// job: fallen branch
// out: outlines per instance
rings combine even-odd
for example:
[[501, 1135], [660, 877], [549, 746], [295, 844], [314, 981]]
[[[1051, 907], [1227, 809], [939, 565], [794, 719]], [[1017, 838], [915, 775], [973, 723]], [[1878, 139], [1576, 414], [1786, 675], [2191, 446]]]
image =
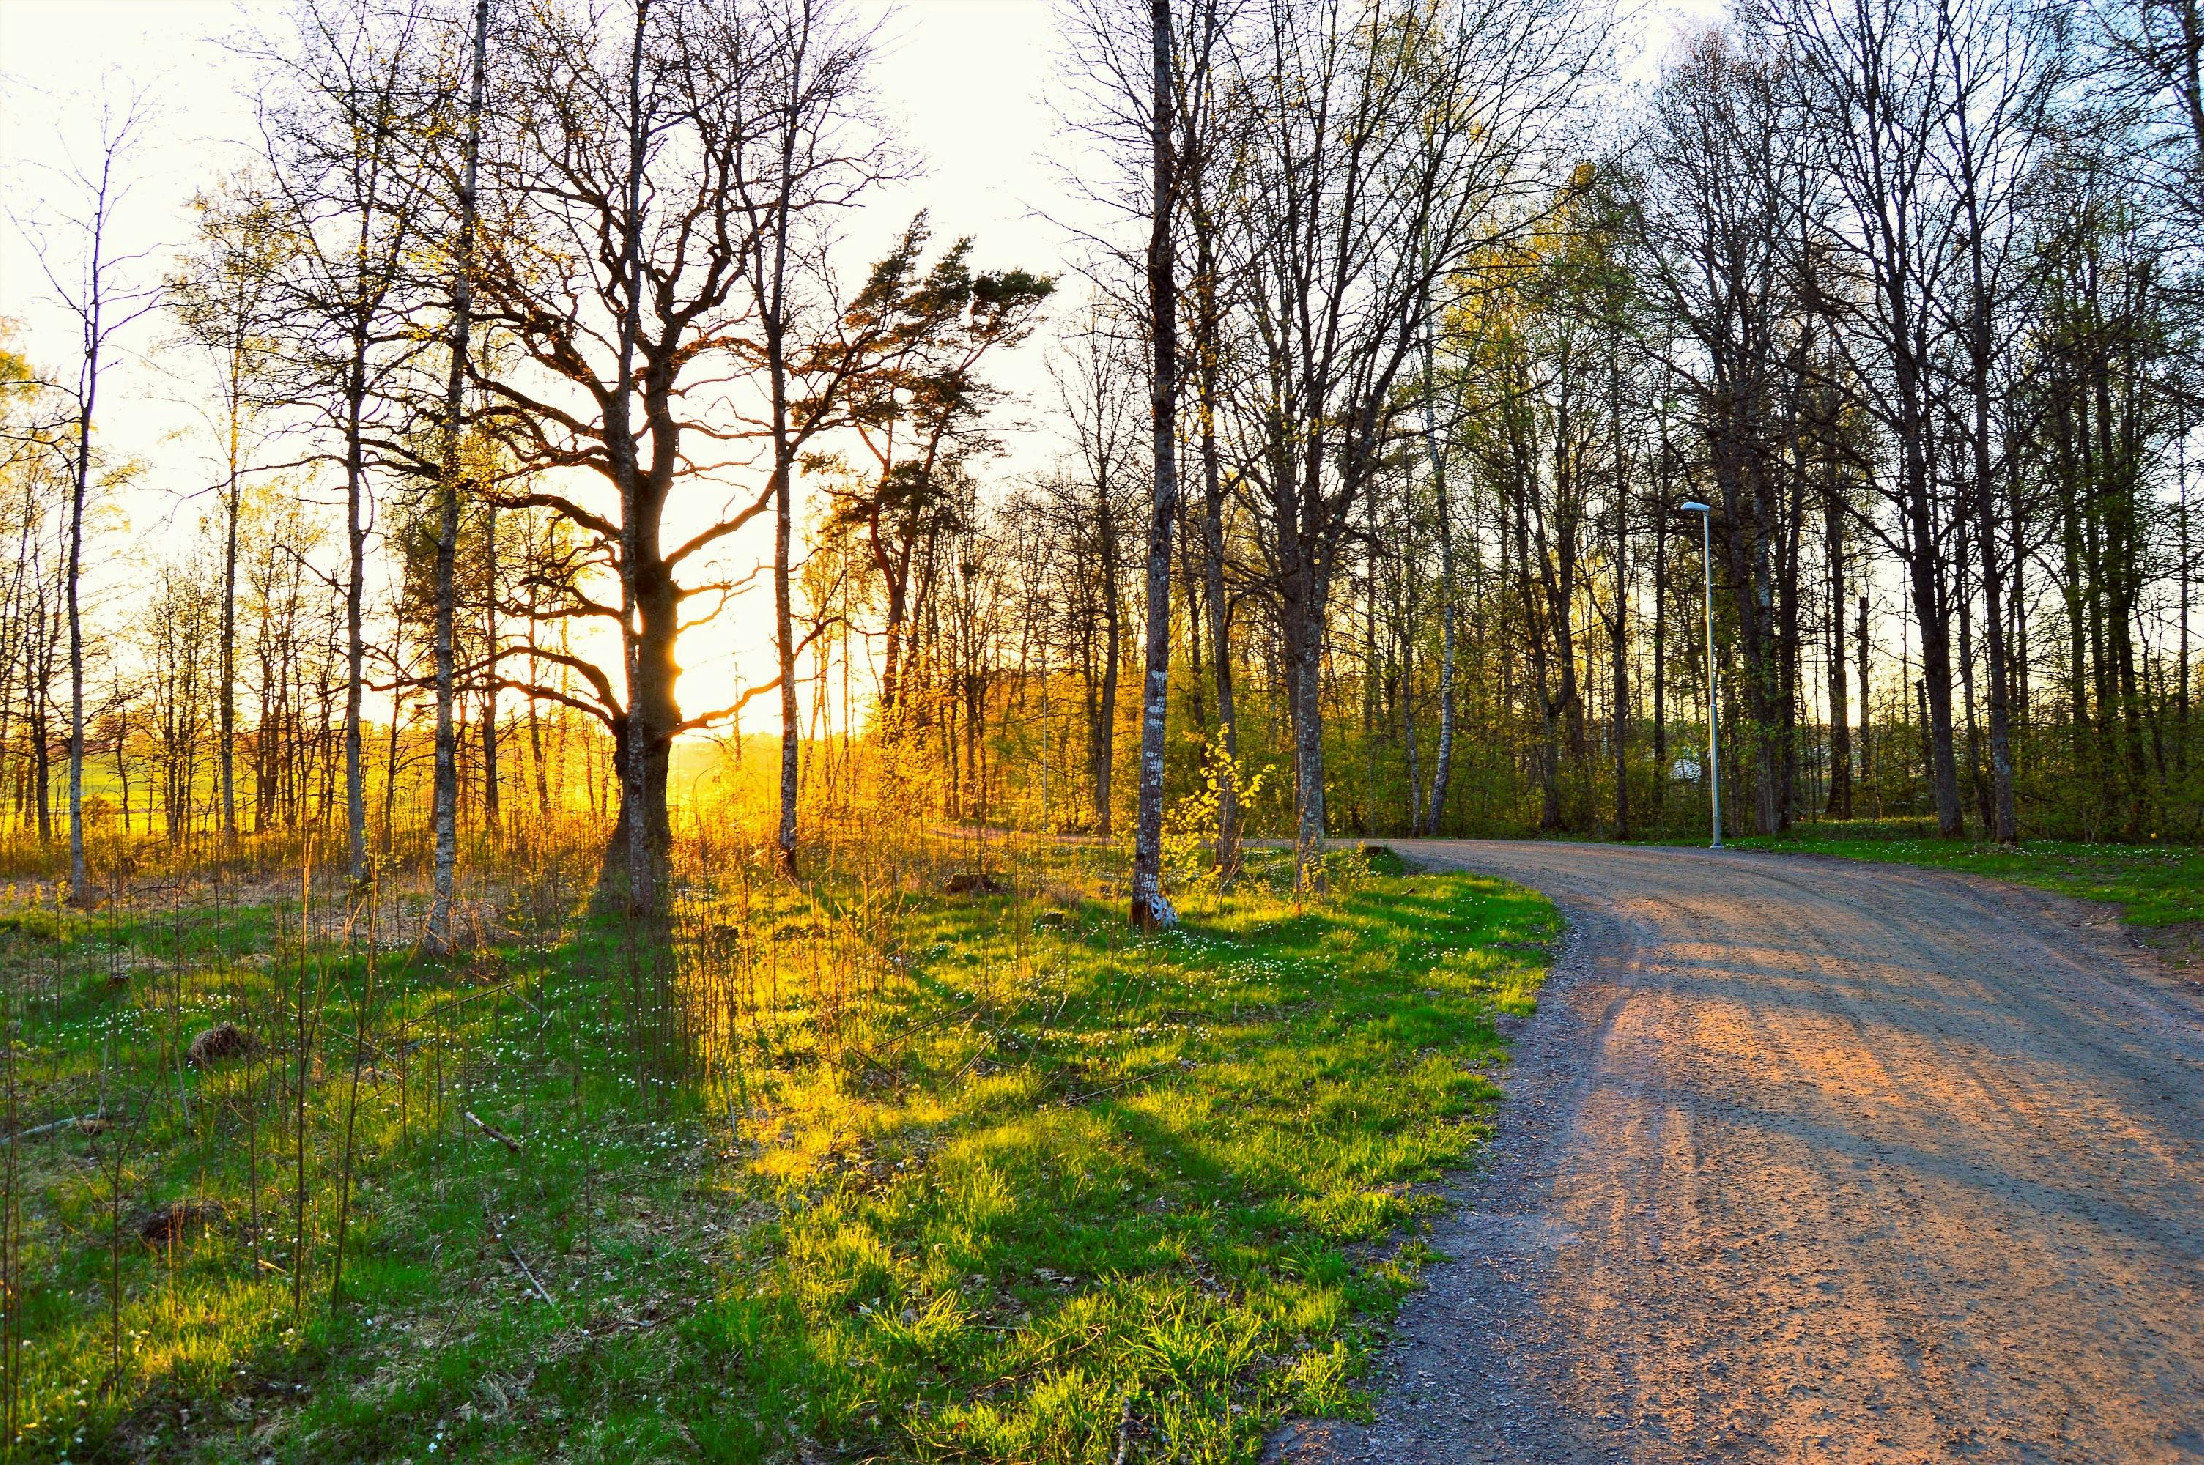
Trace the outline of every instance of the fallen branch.
[[482, 1120], [470, 1110], [463, 1110], [463, 1115], [487, 1136], [501, 1144], [514, 1154], [521, 1154], [524, 1149], [523, 1143]]
[[84, 1116], [70, 1116], [16, 1132], [6, 1138], [12, 1140], [25, 1139], [69, 1127], [90, 1123], [108, 1118], [104, 1113]]
[[501, 1234], [499, 1238], [503, 1243], [521, 1273], [541, 1300], [557, 1312], [557, 1304], [529, 1267], [510, 1239]]

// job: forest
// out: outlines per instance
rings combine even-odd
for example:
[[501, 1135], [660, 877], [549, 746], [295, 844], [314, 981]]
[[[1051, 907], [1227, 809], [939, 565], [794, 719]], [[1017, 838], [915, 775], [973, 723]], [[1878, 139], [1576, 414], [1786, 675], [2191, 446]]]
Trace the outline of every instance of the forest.
[[[1490, 1096], [1480, 1082], [1301, 1052], [1272, 1077], [1393, 1094], [1340, 1120], [1320, 1195], [1204, 1170], [1214, 1271], [1080, 1310], [1065, 1288], [1150, 1253], [1057, 1259], [992, 1305], [926, 1258], [1034, 1205], [1065, 1175], [1135, 1203], [1193, 1184], [1067, 1117], [1191, 1064], [1204, 1123], [1296, 1144], [1287, 1110], [1232, 1115], [1224, 1030], [1317, 991], [1326, 950], [1379, 986], [1410, 939], [1462, 980], [1422, 1021], [1481, 1043], [1541, 963], [1551, 915], [1471, 876], [1421, 916], [1385, 839], [1548, 836], [1685, 843], [1732, 837], [1851, 831], [1986, 845], [2196, 843], [2204, 822], [2187, 451], [2203, 368], [2204, 31], [2193, 0], [1739, 0], [1635, 64], [1641, 23], [1591, 0], [1061, 0], [1047, 72], [1067, 241], [1059, 255], [1002, 263], [945, 208], [884, 220], [875, 201], [926, 167], [873, 86], [885, 22], [858, 0], [292, 0], [220, 42], [253, 76], [256, 135], [192, 180], [185, 228], [149, 244], [116, 222], [160, 113], [141, 88], [81, 101], [99, 142], [10, 179], [9, 217], [41, 271], [8, 279], [0, 311], [64, 321], [68, 337], [0, 324], [0, 962], [6, 969], [0, 1458], [539, 1458], [618, 1458], [1235, 1459], [1265, 1420], [1348, 1396], [1365, 1314], [1397, 1299], [1411, 1265], [1340, 1260], [1417, 1210], [1401, 1183], [1459, 1159]], [[212, 479], [182, 494], [121, 446], [123, 360], [148, 361], [189, 403]], [[464, 1285], [480, 1320], [398, 1349], [386, 1329]], [[718, 1397], [678, 1416], [633, 1400]]]

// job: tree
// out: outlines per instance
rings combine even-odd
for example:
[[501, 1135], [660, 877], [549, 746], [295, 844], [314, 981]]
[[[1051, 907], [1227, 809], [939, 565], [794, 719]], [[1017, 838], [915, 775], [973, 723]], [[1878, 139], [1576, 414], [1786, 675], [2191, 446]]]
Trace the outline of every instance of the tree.
[[1810, 215], [1802, 118], [1780, 63], [1742, 54], [1728, 37], [1716, 31], [1703, 37], [1661, 84], [1641, 148], [1643, 171], [1633, 209], [1644, 281], [1662, 313], [1690, 342], [1691, 352], [1671, 359], [1678, 380], [1685, 385], [1706, 458], [1742, 657], [1755, 772], [1754, 828], [1770, 834], [1788, 822], [1784, 780], [1795, 694], [1789, 675], [1794, 658], [1781, 608], [1796, 600], [1792, 558], [1802, 488], [1786, 457], [1792, 434], [1787, 414], [1799, 388], [1798, 369], [1818, 304], [1801, 290], [1807, 274], [1793, 222]]
[[386, 7], [372, 0], [305, 0], [295, 12], [296, 31], [287, 43], [262, 45], [258, 56], [275, 73], [271, 91], [261, 100], [261, 125], [273, 198], [286, 234], [283, 315], [290, 333], [283, 347], [293, 370], [284, 394], [309, 407], [336, 436], [346, 504], [344, 794], [349, 874], [358, 883], [368, 874], [362, 726], [366, 671], [366, 590], [372, 514], [371, 474], [411, 429], [403, 386], [424, 344], [414, 320], [420, 281], [415, 270], [432, 179], [408, 157], [413, 143], [430, 131], [438, 98], [419, 87], [415, 68], [425, 36], [424, 0]]
[[1132, 922], [1147, 929], [1175, 924], [1176, 916], [1161, 887], [1162, 808], [1170, 638], [1169, 599], [1172, 532], [1179, 514], [1177, 455], [1178, 370], [1178, 303], [1172, 222], [1178, 206], [1175, 166], [1173, 43], [1169, 0], [1151, 0], [1150, 19], [1153, 60], [1151, 107], [1153, 206], [1147, 262], [1147, 322], [1151, 351], [1151, 430], [1153, 491], [1148, 538], [1145, 594], [1146, 626], [1136, 833], [1130, 902]]
[[1053, 517], [1067, 528], [1078, 608], [1078, 657], [1087, 693], [1087, 762], [1094, 828], [1107, 840], [1113, 831], [1116, 722], [1126, 620], [1124, 574], [1131, 492], [1140, 487], [1134, 393], [1128, 384], [1138, 378], [1137, 344], [1097, 305], [1050, 362], [1064, 419], [1071, 429], [1074, 460], [1047, 479]]
[[[130, 157], [149, 121], [142, 95], [100, 99], [96, 159], [88, 164], [69, 163], [63, 182], [74, 196], [58, 226], [71, 242], [56, 248], [44, 229], [32, 225], [41, 266], [54, 293], [78, 329], [79, 345], [76, 378], [68, 390], [72, 419], [68, 448], [70, 485], [62, 578], [68, 641], [70, 712], [67, 759], [71, 899], [81, 904], [94, 899], [86, 863], [83, 791], [86, 717], [82, 591], [87, 503], [94, 469], [94, 437], [100, 385], [116, 337], [157, 306], [158, 294], [128, 278], [142, 254], [115, 252], [112, 236], [115, 214], [128, 193]], [[64, 260], [75, 266], [65, 278], [60, 272]]]
[[1954, 746], [1950, 599], [1942, 575], [1953, 517], [1938, 492], [1932, 428], [1940, 327], [1937, 305], [1955, 254], [1951, 237], [1962, 225], [1952, 195], [1939, 184], [1937, 146], [1950, 106], [1949, 16], [1940, 0], [1824, 0], [1811, 4], [1751, 11], [1756, 30], [1794, 57], [1819, 171], [1831, 181], [1840, 206], [1831, 239], [1863, 284], [1840, 340], [1896, 452], [1895, 472], [1876, 481], [1896, 512], [1891, 546], [1908, 569], [1911, 609], [1920, 633], [1933, 797], [1940, 834], [1956, 839], [1963, 831]]
[[623, 778], [619, 832], [606, 853], [604, 879], [636, 913], [656, 914], [669, 836], [665, 783], [672, 739], [730, 716], [734, 706], [685, 716], [678, 702], [676, 649], [684, 604], [703, 595], [725, 600], [736, 587], [724, 574], [683, 583], [682, 572], [778, 503], [784, 475], [694, 512], [703, 523], [676, 546], [661, 539], [667, 505], [685, 488], [692, 500], [724, 471], [740, 468], [749, 386], [769, 400], [775, 389], [740, 370], [765, 366], [758, 271], [796, 263], [760, 232], [795, 222], [796, 208], [837, 204], [835, 175], [788, 190], [786, 210], [769, 205], [790, 162], [847, 161], [828, 137], [845, 119], [836, 89], [857, 86], [866, 52], [862, 35], [839, 41], [841, 59], [791, 78], [782, 46], [798, 31], [825, 38], [833, 12], [806, 0], [751, 5], [737, 0], [637, 0], [617, 41], [590, 11], [538, 6], [515, 18], [497, 136], [486, 149], [485, 217], [476, 285], [481, 322], [519, 352], [518, 370], [475, 378], [485, 399], [482, 422], [514, 453], [517, 474], [579, 471], [611, 492], [609, 513], [549, 482], [499, 495], [501, 507], [541, 509], [565, 519], [620, 588], [610, 605], [579, 581], [553, 615], [607, 621], [619, 632], [625, 687], [585, 654], [537, 648], [536, 657], [581, 679], [579, 694], [539, 682], [505, 684], [599, 718], [612, 733]]
[[168, 283], [170, 306], [186, 339], [207, 355], [217, 372], [223, 476], [217, 488], [223, 519], [218, 688], [218, 768], [221, 832], [226, 842], [237, 836], [237, 602], [240, 520], [248, 477], [262, 469], [250, 462], [249, 438], [269, 387], [275, 302], [285, 261], [282, 226], [258, 180], [238, 179], [201, 194], [193, 201], [199, 231], [185, 268]]
[[2009, 354], [2019, 312], [2012, 309], [2024, 266], [2016, 213], [2050, 127], [2050, 113], [2063, 81], [2063, 58], [2045, 14], [1979, 0], [1945, 0], [1941, 17], [1951, 96], [1941, 130], [1943, 168], [1960, 208], [1956, 291], [1948, 328], [1960, 340], [1965, 410], [1956, 431], [1966, 444], [1962, 511], [1972, 516], [1973, 542], [1979, 551], [1987, 650], [1991, 796], [1987, 832], [2001, 844], [2018, 842], [2005, 599], [2010, 568], [2018, 563], [2019, 545], [2001, 545], [2001, 519], [1992, 494], [2007, 472], [2002, 450], [2010, 435], [1998, 421], [1997, 364]]
[[1268, 581], [1283, 647], [1295, 749], [1297, 878], [1313, 881], [1325, 832], [1322, 715], [1323, 652], [1332, 586], [1362, 498], [1392, 445], [1404, 376], [1416, 362], [1422, 323], [1457, 265], [1485, 241], [1520, 230], [1540, 125], [1567, 103], [1598, 39], [1595, 25], [1574, 6], [1398, 3], [1368, 10], [1328, 0], [1268, 0], [1257, 45], [1240, 61], [1238, 102], [1260, 119], [1232, 248], [1244, 285], [1244, 326], [1254, 343], [1240, 381], [1241, 475], [1263, 506]]
[[883, 594], [883, 652], [879, 708], [891, 736], [909, 707], [913, 630], [932, 585], [929, 551], [939, 536], [959, 528], [958, 492], [975, 462], [999, 448], [987, 418], [1004, 394], [981, 373], [988, 357], [1026, 341], [1054, 282], [1023, 270], [973, 271], [973, 240], [962, 238], [922, 270], [929, 225], [923, 215], [910, 225], [843, 312], [839, 334], [810, 348], [801, 370], [803, 439], [836, 425], [849, 427], [868, 463], [854, 472], [838, 457], [815, 460], [831, 503], [830, 532], [859, 532]]
[[[457, 591], [455, 565], [459, 527], [465, 399], [473, 322], [473, 277], [482, 122], [488, 63], [490, 0], [474, 0], [467, 100], [458, 129], [463, 142], [456, 187], [456, 217], [451, 238], [447, 371], [441, 415], [436, 480], [437, 530], [435, 557], [434, 647], [436, 690], [435, 764], [432, 797], [433, 853], [433, 894], [424, 945], [438, 952], [450, 949], [457, 850], [458, 759], [454, 719]], [[494, 690], [487, 719], [494, 726]]]

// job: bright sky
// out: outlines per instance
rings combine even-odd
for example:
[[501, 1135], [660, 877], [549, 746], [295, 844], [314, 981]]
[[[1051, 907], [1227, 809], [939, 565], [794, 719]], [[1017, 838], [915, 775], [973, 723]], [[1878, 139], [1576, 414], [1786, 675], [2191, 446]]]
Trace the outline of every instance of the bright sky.
[[[154, 116], [119, 222], [123, 252], [145, 255], [137, 270], [149, 284], [163, 274], [166, 250], [188, 236], [192, 193], [253, 154], [249, 75], [219, 42], [226, 33], [283, 23], [282, 5], [231, 0], [0, 0], [0, 182], [10, 214], [35, 221], [43, 198], [66, 190], [59, 168], [96, 162], [98, 100], [145, 92]], [[924, 177], [877, 196], [851, 245], [866, 258], [921, 206], [931, 210], [938, 241], [975, 234], [981, 262], [1060, 271], [1070, 246], [1059, 220], [1068, 210], [1050, 154], [1064, 151], [1044, 97], [1058, 53], [1054, 13], [1046, 0], [858, 0], [883, 18], [886, 41], [875, 75], [877, 89], [925, 168]], [[142, 584], [145, 559], [171, 549], [204, 508], [195, 492], [213, 479], [217, 440], [194, 406], [193, 365], [183, 353], [160, 350], [164, 327], [153, 317], [123, 340], [124, 360], [102, 386], [101, 428], [109, 448], [142, 460], [145, 474], [115, 507], [108, 533], [129, 539], [130, 553], [92, 556], [110, 569], [97, 589], [107, 598]], [[771, 677], [770, 626], [763, 591], [684, 641], [684, 702], [697, 708], [722, 703], [725, 688]], [[20, 321], [34, 361], [53, 371], [74, 361], [74, 329], [56, 310], [29, 237], [12, 219], [0, 219], [0, 315]], [[1638, 27], [1637, 55], [1660, 54], [1677, 31], [1707, 23], [1717, 0], [1656, 0]], [[1038, 343], [1004, 377], [1046, 408]], [[1045, 436], [1033, 435], [997, 471], [1008, 474], [1037, 467], [1047, 451]], [[745, 721], [764, 728], [775, 714], [762, 698]]]

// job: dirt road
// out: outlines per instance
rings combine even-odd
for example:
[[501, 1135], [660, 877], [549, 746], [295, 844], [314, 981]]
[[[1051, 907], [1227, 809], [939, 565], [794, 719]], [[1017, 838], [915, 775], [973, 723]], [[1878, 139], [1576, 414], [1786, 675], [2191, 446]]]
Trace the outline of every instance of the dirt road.
[[1418, 858], [1492, 872], [1548, 892], [1571, 918], [1570, 944], [1516, 1051], [1500, 1133], [1433, 1242], [1448, 1257], [1408, 1306], [1385, 1363], [1380, 1417], [1372, 1427], [1308, 1426], [1280, 1441], [1286, 1460], [1450, 1464], [1466, 1461], [2204, 1461], [2204, 1004], [2095, 907], [1943, 873], [1738, 852], [1467, 842], [1401, 846]]

